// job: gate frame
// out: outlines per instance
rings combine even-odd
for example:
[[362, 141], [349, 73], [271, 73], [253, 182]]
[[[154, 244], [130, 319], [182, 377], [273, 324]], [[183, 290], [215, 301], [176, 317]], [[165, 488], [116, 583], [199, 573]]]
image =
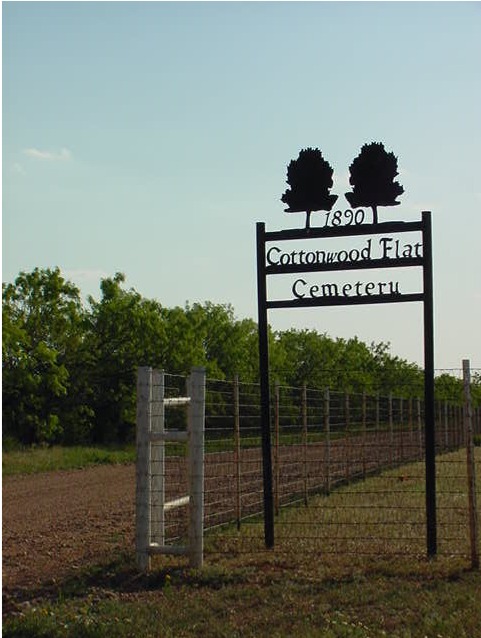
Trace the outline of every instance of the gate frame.
[[[432, 558], [437, 552], [436, 474], [435, 459], [434, 363], [434, 322], [432, 248], [432, 224], [430, 211], [423, 211], [421, 221], [415, 222], [392, 222], [347, 226], [293, 229], [266, 232], [264, 222], [256, 223], [258, 312], [258, 331], [261, 407], [261, 421], [264, 499], [264, 535], [266, 548], [274, 547], [274, 508], [271, 445], [268, 322], [268, 309], [409, 302], [422, 301], [424, 308], [424, 379], [426, 522], [427, 555]], [[423, 267], [423, 293], [388, 295], [375, 295], [368, 297], [336, 297], [297, 299], [271, 301], [267, 300], [267, 276], [279, 274], [403, 267]], [[304, 265], [266, 265], [266, 243], [270, 241], [281, 241], [320, 238], [402, 233], [417, 231], [422, 232], [423, 250], [422, 257], [376, 259], [365, 261]]]

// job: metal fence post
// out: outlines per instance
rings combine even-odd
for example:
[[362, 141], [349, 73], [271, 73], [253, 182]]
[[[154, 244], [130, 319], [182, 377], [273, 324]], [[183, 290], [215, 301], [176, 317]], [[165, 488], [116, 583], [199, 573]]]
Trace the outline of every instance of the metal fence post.
[[188, 393], [190, 400], [188, 411], [188, 434], [189, 440], [188, 455], [190, 504], [189, 545], [189, 556], [191, 568], [201, 568], [203, 563], [203, 530], [204, 508], [204, 433], [205, 411], [205, 368], [193, 368], [188, 380]]

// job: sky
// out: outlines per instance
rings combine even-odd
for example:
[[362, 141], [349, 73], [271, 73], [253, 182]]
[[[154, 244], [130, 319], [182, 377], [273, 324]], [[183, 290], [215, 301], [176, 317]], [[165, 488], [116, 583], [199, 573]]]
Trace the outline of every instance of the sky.
[[[380, 220], [419, 220], [424, 209], [433, 213], [435, 368], [460, 368], [463, 357], [481, 369], [481, 2], [2, 2], [3, 141], [2, 190], [2, 281], [12, 282], [20, 271], [58, 266], [66, 278], [78, 285], [84, 298], [100, 296], [100, 279], [124, 272], [127, 286], [167, 307], [207, 301], [232, 305], [238, 318], [257, 317], [255, 222], [264, 221], [268, 231], [304, 227], [305, 215], [287, 215], [280, 198], [285, 190], [287, 165], [306, 147], [319, 148], [334, 170], [333, 193], [339, 195], [335, 208], [348, 209], [349, 167], [363, 145], [377, 140], [398, 157], [399, 181], [405, 189], [397, 207], [379, 209]], [[357, 337], [367, 343], [390, 343], [392, 355], [423, 365], [423, 317], [422, 302], [357, 307], [269, 310], [269, 321], [274, 329], [314, 329], [335, 338]], [[396, 271], [363, 275], [368, 281], [399, 280], [403, 291], [418, 284], [415, 273]], [[325, 224], [325, 213], [312, 213], [312, 226]], [[292, 275], [275, 283], [290, 294]], [[320, 273], [309, 275], [309, 283], [320, 283]]]

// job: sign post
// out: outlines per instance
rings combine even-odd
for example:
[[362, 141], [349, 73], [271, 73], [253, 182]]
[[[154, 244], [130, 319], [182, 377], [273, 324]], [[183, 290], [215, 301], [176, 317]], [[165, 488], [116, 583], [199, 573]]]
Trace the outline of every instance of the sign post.
[[[431, 212], [423, 211], [421, 221], [364, 224], [364, 210], [327, 213], [329, 221], [324, 227], [312, 228], [309, 223], [306, 228], [267, 232], [263, 222], [257, 223], [257, 268], [258, 290], [259, 344], [264, 495], [265, 545], [269, 548], [274, 547], [274, 530], [270, 419], [268, 328], [268, 310], [283, 308], [298, 308], [415, 302], [424, 302], [425, 430], [426, 509], [427, 551], [429, 557], [437, 553], [435, 461], [433, 295]], [[423, 292], [402, 292], [400, 282], [384, 277], [382, 281], [361, 281], [345, 282], [331, 281], [311, 282], [306, 275], [313, 273], [329, 273], [349, 271], [367, 271], [375, 269], [394, 269], [423, 267]], [[267, 277], [276, 275], [294, 275], [290, 298], [272, 299], [267, 296]], [[332, 251], [318, 248], [314, 240], [325, 240], [354, 236], [363, 242], [360, 246]], [[309, 246], [300, 250], [284, 249], [283, 242], [295, 242], [299, 240], [309, 240]], [[422, 241], [405, 241], [404, 234], [421, 233]]]
[[273, 497], [272, 462], [271, 447], [270, 416], [269, 360], [268, 345], [267, 291], [265, 265], [265, 224], [261, 222], [257, 224], [257, 264], [258, 286], [258, 327], [259, 349], [260, 383], [261, 411], [261, 427], [263, 470], [264, 516], [265, 546], [271, 549], [274, 545], [274, 520]]

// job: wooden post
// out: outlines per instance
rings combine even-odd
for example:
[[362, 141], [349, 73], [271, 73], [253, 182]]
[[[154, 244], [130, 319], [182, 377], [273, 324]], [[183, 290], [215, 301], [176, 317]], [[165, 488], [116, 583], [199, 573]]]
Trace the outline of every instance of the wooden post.
[[447, 408], [447, 404], [446, 399], [442, 405], [443, 409], [443, 410], [444, 432], [445, 430], [445, 445], [447, 450], [451, 449], [450, 448], [449, 433], [448, 421]]
[[452, 406], [446, 400], [447, 408], [446, 406], [447, 411], [449, 424], [450, 434], [450, 439], [451, 449], [456, 449], [455, 426], [452, 411]]
[[302, 432], [303, 454], [303, 476], [304, 498], [304, 504], [307, 508], [308, 504], [308, 481], [307, 458], [307, 452], [308, 448], [307, 443], [307, 388], [304, 382], [302, 390]]
[[423, 454], [422, 428], [421, 402], [421, 400], [418, 396], [416, 403], [417, 413], [418, 440], [419, 446], [419, 458], [422, 458]]
[[151, 417], [152, 382], [152, 369], [148, 367], [138, 368], [137, 379], [137, 403], [136, 426], [136, 547], [136, 562], [140, 571], [148, 571], [150, 567], [150, 558], [149, 553], [150, 535], [151, 495], [150, 439]]
[[392, 467], [393, 461], [393, 448], [394, 444], [393, 421], [393, 401], [392, 392], [389, 392], [388, 403], [388, 408], [389, 430], [390, 434], [389, 441], [389, 463]]
[[399, 402], [399, 408], [400, 414], [399, 418], [400, 424], [399, 423], [400, 431], [400, 460], [402, 464], [404, 461], [404, 411], [403, 407], [404, 407], [403, 399], [404, 398], [400, 397]]
[[448, 415], [450, 430], [450, 436], [452, 449], [456, 449], [457, 445], [456, 432], [456, 427], [454, 411], [454, 406], [450, 403], [448, 403]]
[[478, 518], [476, 496], [476, 483], [473, 434], [472, 411], [470, 383], [470, 364], [469, 360], [463, 360], [463, 380], [464, 384], [465, 418], [465, 431], [467, 458], [468, 496], [469, 519], [470, 525], [471, 562], [472, 568], [479, 568], [478, 531]]
[[331, 458], [330, 449], [330, 397], [329, 388], [327, 387], [324, 394], [324, 421], [325, 443], [325, 489], [327, 494], [330, 494], [331, 488], [330, 456]]
[[280, 411], [280, 387], [278, 382], [276, 382], [275, 386], [274, 423], [274, 434], [275, 438], [274, 445], [274, 469], [275, 477], [274, 488], [275, 514], [278, 515], [280, 510], [280, 456], [279, 458], [280, 450], [280, 435], [279, 431]]
[[188, 455], [190, 506], [189, 543], [189, 552], [190, 566], [197, 569], [202, 567], [203, 561], [203, 530], [204, 508], [204, 433], [205, 411], [205, 368], [193, 368], [188, 380], [188, 393], [190, 400], [188, 411], [189, 444], [188, 449]]
[[410, 397], [408, 401], [408, 409], [409, 431], [409, 455], [408, 453], [409, 460], [412, 460], [414, 455], [413, 454], [413, 412], [412, 397]]
[[239, 389], [239, 378], [237, 374], [234, 379], [233, 386], [234, 419], [234, 460], [235, 470], [236, 492], [236, 513], [237, 529], [240, 530], [241, 524], [242, 509], [241, 504], [241, 449], [240, 426], [240, 412]]
[[[152, 477], [151, 498], [151, 525], [150, 542], [157, 543], [162, 546], [165, 542], [165, 441], [162, 440], [151, 443], [151, 473]], [[152, 385], [151, 432], [156, 433], [163, 434], [165, 427], [164, 400], [164, 372], [154, 369], [152, 371]]]
[[346, 479], [349, 484], [350, 478], [350, 459], [351, 453], [350, 430], [350, 406], [349, 395], [346, 391], [345, 396], [345, 429], [346, 437], [345, 435], [346, 446], [346, 450], [345, 454], [346, 460]]
[[380, 430], [380, 396], [378, 391], [376, 394], [376, 406], [375, 423], [377, 448], [376, 455], [376, 459], [377, 469], [379, 469], [381, 464], [381, 439], [382, 441]]
[[362, 395], [362, 430], [363, 434], [362, 447], [362, 467], [363, 479], [367, 478], [366, 477], [366, 452], [367, 430], [367, 411], [366, 396], [366, 392], [367, 391], [363, 390]]

